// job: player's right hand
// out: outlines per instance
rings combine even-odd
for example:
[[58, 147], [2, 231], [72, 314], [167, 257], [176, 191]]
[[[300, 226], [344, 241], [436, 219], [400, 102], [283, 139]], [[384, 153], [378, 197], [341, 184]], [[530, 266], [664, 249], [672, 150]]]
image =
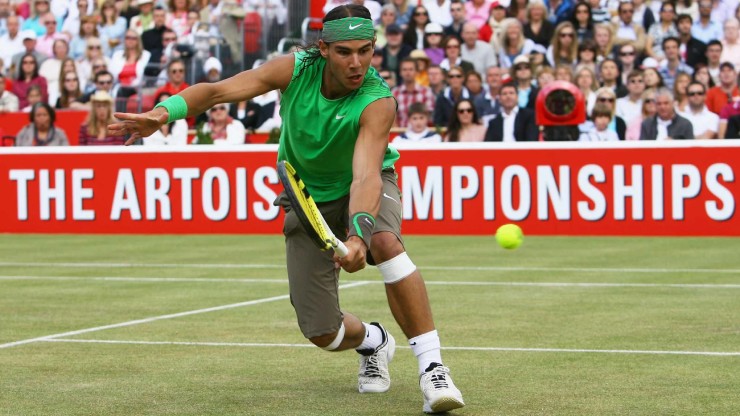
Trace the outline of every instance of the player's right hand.
[[348, 254], [344, 257], [340, 257], [335, 254], [334, 259], [335, 265], [342, 268], [349, 273], [352, 273], [364, 269], [366, 265], [366, 258], [367, 248], [360, 237], [352, 236], [344, 243], [348, 250]]
[[120, 121], [108, 125], [108, 132], [113, 135], [118, 136], [131, 135], [125, 144], [130, 145], [141, 138], [150, 136], [163, 125], [166, 124], [169, 116], [167, 110], [162, 107], [158, 107], [150, 111], [141, 114], [129, 113], [114, 113], [114, 117]]

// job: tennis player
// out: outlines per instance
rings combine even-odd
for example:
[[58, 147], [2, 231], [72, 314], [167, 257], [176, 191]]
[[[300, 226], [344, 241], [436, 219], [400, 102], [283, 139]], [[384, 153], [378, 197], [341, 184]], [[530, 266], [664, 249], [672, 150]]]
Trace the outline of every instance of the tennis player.
[[399, 157], [398, 152], [387, 144], [396, 113], [396, 103], [384, 81], [370, 65], [374, 50], [375, 34], [369, 11], [363, 6], [350, 4], [336, 7], [325, 16], [321, 40], [305, 50], [271, 60], [258, 68], [246, 71], [222, 82], [197, 84], [166, 100], [151, 111], [141, 114], [115, 114], [120, 121], [109, 127], [118, 135], [131, 135], [128, 144], [157, 130], [163, 124], [199, 114], [217, 104], [245, 101], [275, 89], [282, 90], [280, 113], [283, 121], [278, 156], [278, 160], [288, 160], [300, 175], [334, 233], [345, 242], [350, 254], [342, 258], [319, 250], [302, 227], [283, 192], [275, 202], [286, 211], [284, 227], [291, 298], [302, 334], [314, 344], [328, 351], [356, 350], [360, 355], [358, 388], [361, 393], [386, 392], [390, 386], [389, 364], [395, 351], [395, 340], [378, 322], [367, 323], [339, 308], [338, 291], [339, 267], [350, 273], [363, 269], [366, 263], [375, 264], [383, 277], [390, 308], [419, 362], [420, 385], [424, 398], [423, 410], [428, 413], [443, 412], [464, 406], [462, 395], [451, 380], [449, 368], [442, 364], [439, 336], [435, 328], [424, 282], [419, 271], [406, 253], [400, 233], [402, 207], [393, 164]]

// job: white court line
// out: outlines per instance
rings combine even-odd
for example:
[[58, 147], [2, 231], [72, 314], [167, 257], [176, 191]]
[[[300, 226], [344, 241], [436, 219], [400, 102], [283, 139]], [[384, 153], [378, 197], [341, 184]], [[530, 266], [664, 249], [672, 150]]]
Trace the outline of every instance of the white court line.
[[[35, 338], [0, 344], [0, 349], [13, 347], [21, 345], [53, 339], [112, 329], [148, 323], [161, 320], [176, 318], [205, 313], [230, 309], [275, 301], [288, 299], [289, 295], [278, 296], [214, 307], [188, 311], [177, 313], [157, 316], [108, 325], [49, 335]], [[345, 289], [364, 285], [368, 282], [355, 282], [339, 286], [339, 289]]]
[[[479, 286], [544, 287], [572, 287], [595, 288], [603, 287], [672, 288], [740, 289], [740, 284], [720, 284], [678, 283], [674, 284], [666, 283], [639, 283], [595, 282], [500, 282], [456, 281], [443, 281], [425, 280], [426, 285], [455, 286]], [[81, 277], [77, 276], [6, 276], [0, 275], [0, 280], [10, 281], [15, 280], [73, 281], [102, 281], [125, 282], [170, 283], [190, 282], [209, 283], [267, 283], [288, 284], [288, 279], [254, 278], [178, 278], [156, 277], [132, 277], [98, 276]], [[356, 283], [373, 284], [380, 284], [384, 282], [379, 281], [355, 281]]]
[[[699, 273], [740, 274], [740, 269], [705, 269], [701, 268], [693, 269], [663, 268], [600, 268], [548, 267], [515, 267], [483, 266], [479, 267], [467, 266], [429, 266], [419, 265], [420, 270], [459, 271], [494, 271], [517, 272], [537, 271], [550, 272], [597, 272], [638, 273]], [[190, 268], [217, 269], [286, 269], [284, 264], [257, 264], [179, 263], [122, 263], [50, 262], [0, 262], [0, 267], [48, 267], [71, 268]]]
[[[627, 350], [605, 349], [567, 349], [545, 348], [518, 348], [496, 347], [462, 347], [452, 346], [450, 347], [442, 347], [442, 350], [451, 351], [481, 351], [504, 352], [534, 352], [557, 353], [595, 353], [618, 354], [676, 355], [721, 356], [740, 356], [740, 352], [685, 351], [657, 350]], [[44, 339], [43, 342], [84, 343], [117, 344], [140, 345], [166, 345], [191, 346], [236, 347], [274, 347], [297, 348], [310, 348], [315, 346], [310, 344], [270, 343], [235, 343], [213, 342], [187, 342], [165, 341], [139, 341], [117, 340], [71, 339], [57, 339]], [[410, 346], [397, 346], [397, 348], [410, 349]]]

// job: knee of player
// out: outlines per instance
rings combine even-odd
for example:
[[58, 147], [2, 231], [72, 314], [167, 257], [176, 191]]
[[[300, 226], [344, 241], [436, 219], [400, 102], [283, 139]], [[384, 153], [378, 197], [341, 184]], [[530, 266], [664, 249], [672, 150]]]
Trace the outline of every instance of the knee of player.
[[383, 278], [385, 284], [393, 284], [397, 283], [413, 274], [417, 268], [415, 264], [414, 264], [405, 251], [392, 258], [376, 265]]
[[310, 342], [319, 347], [323, 349], [328, 351], [332, 351], [336, 350], [340, 345], [344, 339], [345, 335], [345, 327], [343, 322], [338, 330], [330, 333], [312, 337], [308, 338]]
[[403, 246], [396, 236], [392, 233], [388, 232], [381, 232], [373, 234], [371, 242], [371, 250], [373, 258], [377, 264], [383, 263], [396, 257], [405, 251]]

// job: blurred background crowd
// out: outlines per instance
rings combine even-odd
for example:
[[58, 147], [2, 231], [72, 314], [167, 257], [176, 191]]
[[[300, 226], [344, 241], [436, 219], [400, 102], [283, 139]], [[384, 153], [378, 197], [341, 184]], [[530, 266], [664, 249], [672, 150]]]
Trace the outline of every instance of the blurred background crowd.
[[[740, 8], [737, 0], [632, 0], [466, 0], [350, 0], [368, 8], [376, 25], [377, 41], [371, 64], [391, 88], [399, 104], [393, 141], [415, 142], [466, 141], [535, 141], [543, 139], [535, 114], [538, 92], [556, 80], [570, 83], [582, 93], [587, 120], [579, 125], [576, 140], [593, 141], [738, 138], [740, 122], [740, 92], [737, 85], [740, 66]], [[54, 123], [66, 110], [88, 112], [78, 133], [80, 145], [120, 145], [124, 139], [108, 135], [107, 128], [114, 111], [143, 111], [196, 82], [216, 82], [317, 38], [320, 27], [309, 15], [307, 0], [0, 0], [0, 113], [25, 113], [30, 123], [18, 132], [2, 132], [14, 136], [15, 145], [65, 145], [69, 134]], [[274, 91], [246, 102], [217, 105], [197, 118], [174, 122], [144, 140], [144, 144], [185, 144], [194, 139], [210, 143], [244, 143], [249, 132], [279, 129], [279, 92]], [[349, 1], [327, 0], [324, 12]]]

